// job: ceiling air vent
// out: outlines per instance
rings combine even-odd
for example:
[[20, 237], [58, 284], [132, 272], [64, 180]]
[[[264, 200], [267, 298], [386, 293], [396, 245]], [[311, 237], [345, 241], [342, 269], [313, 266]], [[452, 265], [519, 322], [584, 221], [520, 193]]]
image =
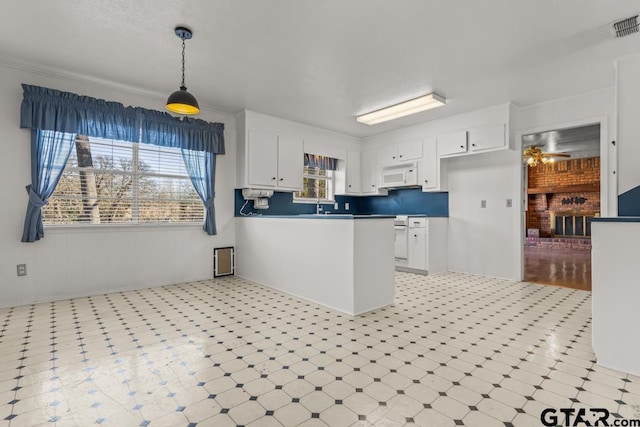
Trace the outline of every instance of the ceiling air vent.
[[639, 32], [638, 15], [633, 16], [613, 23], [613, 28], [615, 32], [616, 37], [620, 38]]

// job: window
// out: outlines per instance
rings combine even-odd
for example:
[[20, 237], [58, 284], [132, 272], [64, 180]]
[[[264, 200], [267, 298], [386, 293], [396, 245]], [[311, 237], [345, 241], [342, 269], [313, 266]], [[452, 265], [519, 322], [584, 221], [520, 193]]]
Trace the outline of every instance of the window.
[[323, 202], [334, 202], [333, 185], [333, 171], [316, 167], [304, 166], [303, 177], [303, 191], [295, 192], [293, 197], [294, 201]]
[[204, 208], [201, 200], [195, 191], [184, 165], [180, 149], [147, 144], [102, 139], [78, 135], [75, 144], [57, 187], [43, 210], [43, 222], [47, 225], [80, 224], [137, 224], [160, 223], [202, 223], [204, 218]]

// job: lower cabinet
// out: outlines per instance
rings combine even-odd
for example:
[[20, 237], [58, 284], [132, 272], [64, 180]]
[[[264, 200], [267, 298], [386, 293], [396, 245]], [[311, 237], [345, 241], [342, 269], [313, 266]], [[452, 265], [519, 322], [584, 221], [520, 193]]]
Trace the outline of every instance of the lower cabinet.
[[428, 271], [427, 258], [427, 218], [409, 218], [408, 239], [408, 255], [407, 259], [409, 268]]
[[406, 259], [396, 259], [396, 270], [425, 274], [427, 273], [432, 274], [448, 270], [448, 256], [447, 233], [448, 222], [448, 218], [422, 217], [410, 217], [409, 218], [407, 241], [407, 255]]

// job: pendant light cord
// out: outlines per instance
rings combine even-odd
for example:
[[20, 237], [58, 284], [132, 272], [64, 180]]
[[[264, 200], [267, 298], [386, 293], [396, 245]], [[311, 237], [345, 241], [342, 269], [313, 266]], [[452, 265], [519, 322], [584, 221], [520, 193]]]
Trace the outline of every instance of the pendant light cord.
[[182, 41], [182, 78], [181, 89], [182, 89], [186, 90], [185, 81], [185, 37], [183, 36], [181, 37]]

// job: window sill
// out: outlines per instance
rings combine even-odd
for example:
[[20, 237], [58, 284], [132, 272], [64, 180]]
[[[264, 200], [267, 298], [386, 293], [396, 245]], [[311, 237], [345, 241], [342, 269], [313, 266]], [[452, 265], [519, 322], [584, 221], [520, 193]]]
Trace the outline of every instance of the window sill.
[[293, 199], [293, 203], [306, 204], [318, 204], [318, 203], [322, 205], [334, 205], [335, 201], [333, 200], [323, 200], [319, 201], [319, 202], [313, 199], [297, 199], [299, 200]]
[[186, 229], [202, 229], [203, 223], [174, 223], [170, 224], [164, 223], [157, 223], [153, 224], [106, 224], [102, 225], [92, 224], [54, 225], [45, 225], [44, 229], [45, 233], [57, 234], [70, 232], [74, 233], [85, 232], [120, 232], [165, 230]]

